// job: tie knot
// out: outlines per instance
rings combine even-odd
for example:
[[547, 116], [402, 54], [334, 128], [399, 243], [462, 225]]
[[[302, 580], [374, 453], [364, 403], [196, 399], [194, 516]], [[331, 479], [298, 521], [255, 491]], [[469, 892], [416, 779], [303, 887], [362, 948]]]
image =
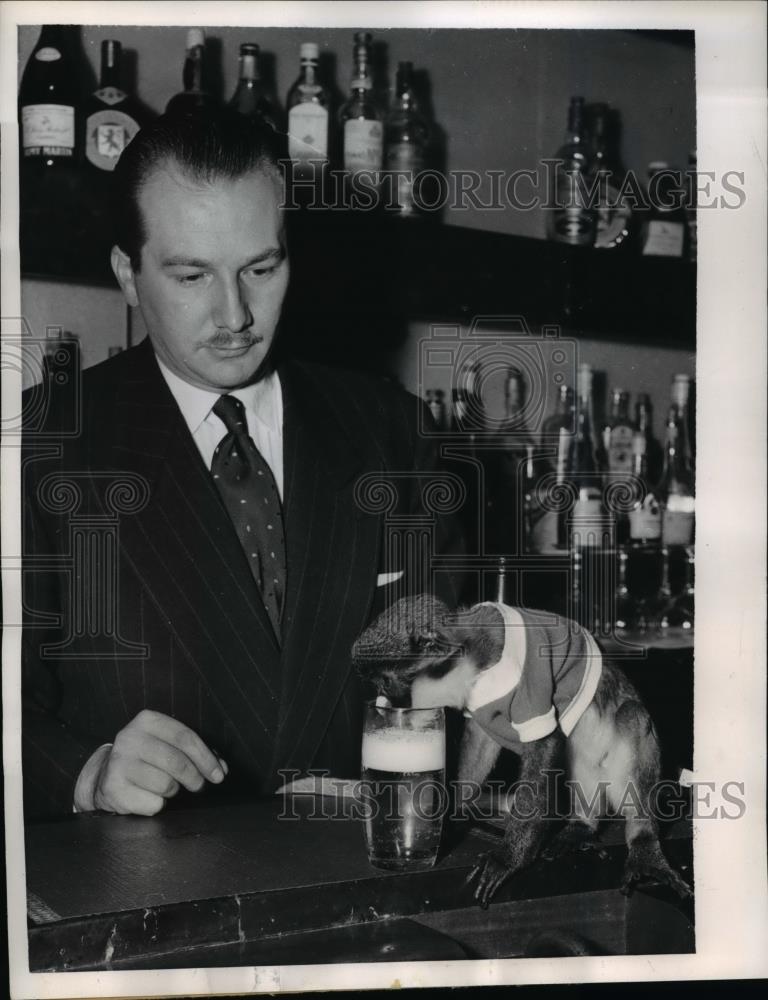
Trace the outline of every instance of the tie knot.
[[220, 397], [211, 409], [222, 421], [229, 432], [235, 435], [248, 434], [246, 415], [243, 403], [235, 397], [227, 394]]

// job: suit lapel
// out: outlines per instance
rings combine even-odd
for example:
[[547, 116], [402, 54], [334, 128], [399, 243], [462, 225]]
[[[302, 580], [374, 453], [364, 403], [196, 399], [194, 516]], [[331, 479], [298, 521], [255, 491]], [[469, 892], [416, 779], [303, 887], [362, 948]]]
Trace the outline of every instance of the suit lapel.
[[361, 511], [354, 501], [354, 481], [364, 468], [365, 458], [354, 448], [353, 437], [340, 414], [345, 408], [326, 396], [320, 383], [300, 365], [287, 365], [279, 370], [284, 400], [285, 525], [287, 545], [287, 574], [286, 606], [283, 621], [283, 680], [279, 728], [274, 767], [309, 767], [349, 674], [351, 644], [367, 620], [377, 568], [379, 519]]
[[138, 349], [133, 378], [120, 385], [115, 405], [115, 431], [111, 445], [115, 468], [136, 471], [148, 481], [151, 500], [143, 510], [120, 521], [121, 551], [166, 621], [179, 647], [232, 724], [248, 761], [263, 774], [274, 742], [279, 702], [280, 654], [270, 623], [234, 528], [147, 342]]

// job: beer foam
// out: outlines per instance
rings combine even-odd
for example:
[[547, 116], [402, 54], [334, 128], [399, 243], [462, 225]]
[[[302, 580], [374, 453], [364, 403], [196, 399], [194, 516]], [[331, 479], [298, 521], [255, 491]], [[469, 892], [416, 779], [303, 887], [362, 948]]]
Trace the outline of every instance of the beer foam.
[[364, 733], [362, 747], [362, 767], [381, 771], [414, 773], [438, 770], [444, 768], [444, 733], [438, 730], [417, 731], [388, 728]]

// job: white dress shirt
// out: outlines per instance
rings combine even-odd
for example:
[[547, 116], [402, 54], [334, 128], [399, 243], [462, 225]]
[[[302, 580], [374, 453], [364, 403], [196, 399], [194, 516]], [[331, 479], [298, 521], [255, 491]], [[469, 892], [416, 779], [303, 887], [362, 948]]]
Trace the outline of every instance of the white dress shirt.
[[[249, 433], [259, 451], [272, 470], [281, 500], [283, 496], [283, 400], [280, 382], [276, 373], [271, 373], [259, 381], [246, 387], [234, 390], [229, 394], [240, 400], [245, 408]], [[227, 432], [223, 422], [211, 409], [223, 393], [200, 388], [185, 381], [173, 372], [157, 357], [158, 364], [188, 426], [207, 468], [210, 469], [215, 450]]]

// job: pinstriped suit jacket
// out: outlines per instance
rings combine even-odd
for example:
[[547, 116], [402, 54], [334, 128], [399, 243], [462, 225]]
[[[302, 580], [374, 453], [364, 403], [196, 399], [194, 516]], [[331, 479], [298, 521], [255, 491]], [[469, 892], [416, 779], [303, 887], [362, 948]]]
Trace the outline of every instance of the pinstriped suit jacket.
[[[405, 472], [396, 491], [396, 513], [419, 514], [423, 477], [435, 469], [434, 449], [419, 431], [421, 403], [407, 393], [371, 378], [293, 362], [279, 368], [284, 397], [284, 498], [287, 551], [287, 580], [281, 644], [277, 643], [236, 533], [176, 404], [159, 371], [148, 340], [85, 373], [77, 434], [63, 438], [70, 398], [53, 391], [42, 432], [27, 434], [23, 475], [25, 586], [23, 765], [26, 819], [71, 812], [74, 783], [85, 760], [145, 707], [172, 715], [191, 727], [230, 764], [230, 775], [221, 787], [205, 789], [211, 797], [236, 789], [251, 795], [266, 793], [279, 783], [278, 768], [325, 767], [340, 775], [356, 774], [362, 695], [350, 670], [350, 647], [375, 610], [412, 587], [406, 575], [396, 586], [377, 588], [377, 573], [401, 568], [391, 562], [382, 567], [384, 513], [361, 506], [354, 487], [364, 473]], [[445, 553], [461, 547], [451, 519], [436, 518], [432, 548]], [[434, 583], [448, 601], [456, 599], [448, 573]]]

